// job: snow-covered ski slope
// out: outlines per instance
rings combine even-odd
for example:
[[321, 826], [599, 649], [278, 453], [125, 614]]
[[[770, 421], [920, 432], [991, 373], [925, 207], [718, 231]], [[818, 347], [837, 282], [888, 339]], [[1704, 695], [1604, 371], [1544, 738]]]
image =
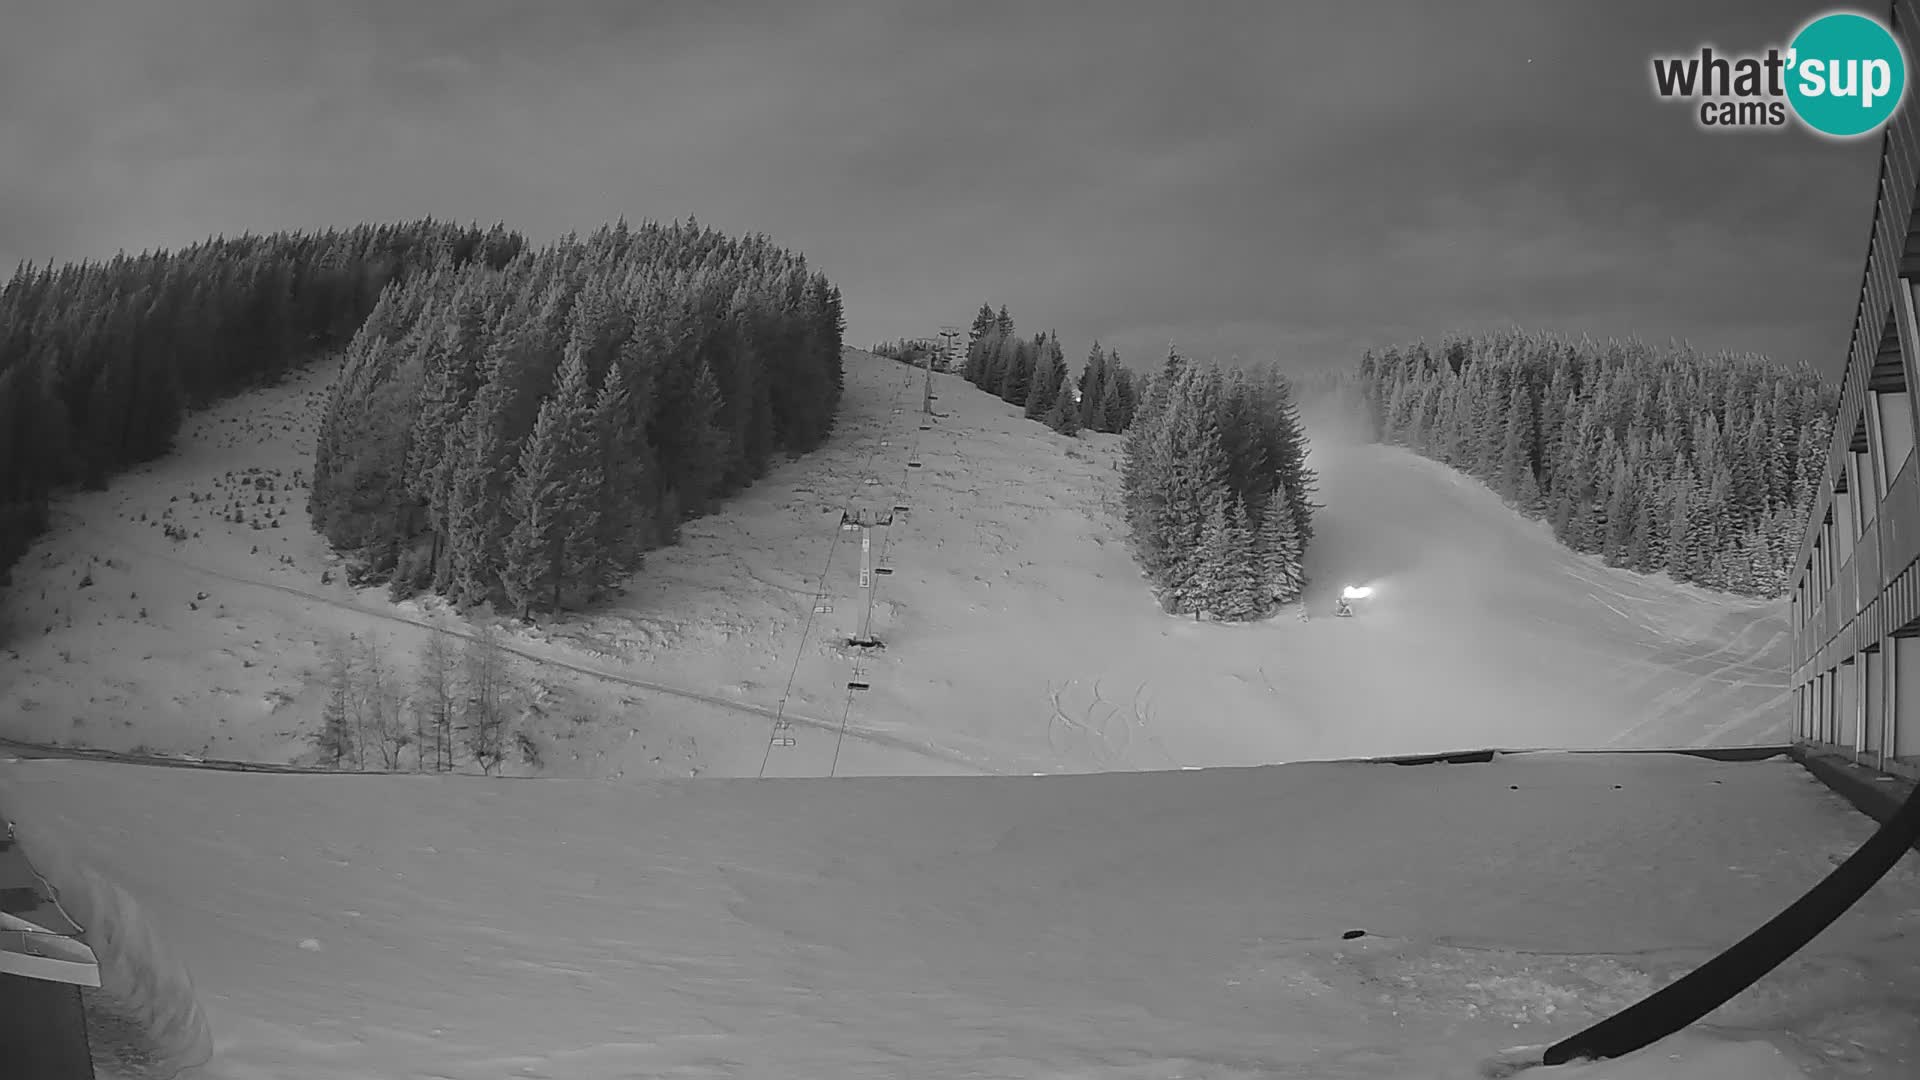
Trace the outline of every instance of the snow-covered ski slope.
[[[1780, 742], [1786, 731], [1787, 624], [1782, 603], [1742, 601], [1619, 571], [1567, 552], [1476, 483], [1402, 450], [1347, 441], [1331, 418], [1310, 418], [1322, 494], [1307, 623], [1288, 612], [1254, 626], [1201, 625], [1159, 614], [1126, 550], [1117, 500], [1119, 436], [1061, 437], [953, 376], [935, 376], [939, 420], [920, 432], [921, 374], [850, 350], [842, 418], [829, 445], [772, 473], [658, 553], [628, 595], [589, 615], [512, 635], [519, 679], [538, 704], [527, 717], [549, 774], [608, 777], [1117, 771], [1430, 752], [1473, 746], [1668, 746]], [[418, 651], [431, 611], [349, 586], [303, 518], [312, 421], [329, 372], [322, 368], [192, 417], [176, 454], [56, 507], [57, 526], [16, 569], [0, 656], [0, 737], [281, 762], [306, 753], [322, 700], [322, 647], [329, 634], [355, 632], [404, 660]], [[845, 509], [884, 516], [897, 504], [910, 508], [872, 536], [871, 560], [895, 571], [877, 579], [872, 628], [887, 646], [867, 669], [873, 689], [847, 706], [851, 659], [843, 644], [862, 627], [858, 536], [836, 528]], [[1376, 587], [1354, 620], [1330, 618], [1334, 595], [1347, 583]], [[795, 746], [769, 750], [775, 715], [794, 721]], [[165, 515], [192, 535], [173, 543], [155, 523]], [[241, 523], [223, 519], [241, 483]]]
[[1337, 417], [1312, 417], [1312, 466], [1321, 472], [1323, 497], [1309, 568], [1316, 581], [1314, 610], [1329, 609], [1341, 585], [1368, 584], [1376, 590], [1356, 619], [1329, 627], [1339, 638], [1306, 637], [1287, 659], [1288, 682], [1307, 681], [1322, 695], [1313, 714], [1340, 719], [1321, 747], [1333, 756], [1420, 752], [1452, 746], [1683, 747], [1766, 744], [1786, 741], [1790, 720], [1791, 633], [1784, 601], [1754, 601], [1608, 567], [1597, 558], [1574, 554], [1553, 540], [1547, 526], [1512, 513], [1486, 486], [1402, 449], [1358, 442]]
[[[33, 828], [32, 839], [104, 870], [144, 906], [144, 929], [190, 968], [217, 1050], [208, 1076], [290, 1080], [707, 1077], [1209, 1080], [1467, 1077], [1502, 1049], [1557, 1040], [1662, 986], [1778, 911], [1850, 853], [1872, 826], [1792, 763], [1720, 764], [1673, 755], [1523, 756], [1477, 765], [1306, 764], [1244, 769], [1068, 776], [607, 782], [381, 776], [267, 776], [65, 761], [0, 764], [0, 808]], [[1540, 1077], [1702, 1080], [1920, 1076], [1920, 860], [1911, 856], [1832, 930], [1684, 1037], [1603, 1067], [1540, 1070]]]
[[[1643, 996], [1764, 921], [1845, 857], [1871, 826], [1792, 764], [1718, 764], [1666, 755], [1528, 756], [1469, 766], [1296, 765], [1176, 772], [1184, 767], [1506, 746], [1665, 746], [1777, 742], [1785, 731], [1783, 609], [1615, 571], [1566, 552], [1476, 484], [1403, 451], [1345, 440], [1334, 417], [1312, 417], [1322, 502], [1309, 619], [1220, 627], [1158, 614], [1126, 553], [1116, 504], [1118, 437], [1063, 439], [950, 376], [935, 376], [942, 418], [920, 430], [918, 372], [851, 352], [841, 427], [828, 447], [775, 472], [661, 553], [629, 595], [595, 614], [511, 637], [551, 772], [621, 781], [246, 775], [51, 760], [0, 765], [0, 804], [79, 897], [100, 896], [115, 938], [102, 961], [138, 992], [122, 1009], [179, 1044], [106, 1032], [116, 1069], [199, 1055], [211, 1030], [214, 1077], [1114, 1077], [1466, 1077], [1503, 1048], [1553, 1041]], [[410, 653], [431, 611], [345, 586], [296, 512], [268, 530], [220, 521], [212, 478], [259, 467], [276, 499], [296, 499], [320, 370], [194, 418], [179, 454], [60, 507], [61, 525], [16, 572], [0, 690], [0, 735], [235, 757], [297, 757], [325, 633], [349, 629]], [[1920, 872], [1910, 859], [1837, 928], [1699, 1029], [1637, 1060], [1541, 1076], [1684, 1079], [1911, 1075], [1920, 1065]], [[857, 536], [836, 528], [843, 509], [881, 515], [908, 507], [873, 538], [881, 576], [872, 629], [887, 645], [849, 709], [847, 637], [861, 627]], [[1352, 621], [1327, 617], [1343, 584], [1376, 588]], [[201, 536], [176, 545], [144, 521], [169, 509]], [[769, 745], [775, 715], [793, 720], [793, 747]]]

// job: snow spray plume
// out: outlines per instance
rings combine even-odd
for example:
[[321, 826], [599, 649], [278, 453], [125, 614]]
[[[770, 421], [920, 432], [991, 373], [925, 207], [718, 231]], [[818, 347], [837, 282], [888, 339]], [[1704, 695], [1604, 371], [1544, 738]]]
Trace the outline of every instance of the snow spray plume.
[[1546, 1049], [1540, 1063], [1551, 1066], [1570, 1063], [1578, 1059], [1611, 1059], [1639, 1050], [1694, 1023], [1747, 988], [1817, 936], [1878, 882], [1920, 838], [1920, 787], [1851, 857], [1775, 918], [1684, 977], [1616, 1015]]
[[14, 823], [14, 840], [62, 910], [82, 930], [81, 939], [95, 952], [101, 983], [100, 990], [117, 1010], [138, 1023], [149, 1042], [156, 1073], [184, 1079], [211, 1061], [213, 1050], [212, 1034], [185, 966], [167, 952], [131, 895], [73, 857], [70, 846], [45, 827], [24, 822], [9, 814], [5, 788], [0, 786], [0, 816]]

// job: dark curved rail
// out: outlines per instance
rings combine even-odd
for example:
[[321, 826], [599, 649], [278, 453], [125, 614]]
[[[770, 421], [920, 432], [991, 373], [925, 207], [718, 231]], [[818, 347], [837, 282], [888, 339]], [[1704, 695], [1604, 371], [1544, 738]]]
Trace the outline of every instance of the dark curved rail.
[[1905, 801], [1856, 852], [1783, 912], [1689, 974], [1619, 1013], [1547, 1048], [1541, 1064], [1552, 1066], [1583, 1059], [1609, 1059], [1639, 1050], [1696, 1022], [1757, 981], [1813, 939], [1862, 897], [1920, 840], [1920, 786]]

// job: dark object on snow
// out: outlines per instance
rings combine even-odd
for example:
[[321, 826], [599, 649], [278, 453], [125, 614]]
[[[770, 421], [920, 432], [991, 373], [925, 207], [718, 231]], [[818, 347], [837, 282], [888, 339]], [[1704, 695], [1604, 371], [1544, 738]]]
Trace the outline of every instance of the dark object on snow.
[[1740, 993], [1809, 942], [1847, 910], [1894, 866], [1920, 837], [1920, 787], [1855, 853], [1784, 911], [1689, 974], [1621, 1012], [1545, 1050], [1541, 1063], [1550, 1067], [1581, 1059], [1611, 1059], [1639, 1050], [1690, 1025]]
[[1342, 935], [1343, 940], [1351, 940], [1366, 936], [1366, 931], [1357, 929], [1345, 931]]

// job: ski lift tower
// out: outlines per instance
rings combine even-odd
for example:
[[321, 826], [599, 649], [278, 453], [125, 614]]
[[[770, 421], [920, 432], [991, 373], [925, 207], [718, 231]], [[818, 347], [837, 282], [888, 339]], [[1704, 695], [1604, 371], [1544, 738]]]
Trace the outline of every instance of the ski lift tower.
[[941, 326], [940, 335], [945, 343], [942, 360], [944, 366], [943, 370], [950, 372], [957, 371], [963, 366], [957, 342], [962, 329], [954, 326]]

